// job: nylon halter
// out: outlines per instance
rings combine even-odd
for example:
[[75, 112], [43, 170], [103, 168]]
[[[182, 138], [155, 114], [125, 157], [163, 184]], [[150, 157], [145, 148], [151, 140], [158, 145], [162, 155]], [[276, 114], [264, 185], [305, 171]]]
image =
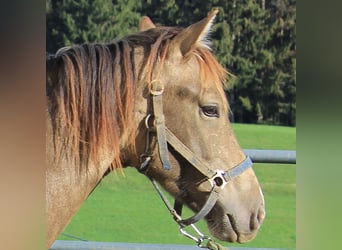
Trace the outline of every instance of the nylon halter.
[[[171, 169], [171, 165], [169, 159], [168, 144], [193, 166], [197, 170], [206, 177], [212, 187], [208, 198], [201, 210], [191, 217], [186, 219], [182, 219], [181, 214], [182, 206], [182, 202], [176, 200], [173, 209], [172, 207], [154, 179], [148, 177], [176, 222], [178, 223], [180, 232], [187, 237], [197, 242], [198, 246], [211, 249], [209, 245], [213, 244], [213, 241], [208, 237], [204, 235], [193, 224], [202, 219], [209, 213], [216, 203], [218, 199], [220, 191], [234, 178], [239, 175], [252, 166], [252, 160], [247, 155], [246, 159], [236, 166], [226, 171], [220, 169], [214, 170], [210, 169], [209, 164], [201, 159], [195, 154], [170, 131], [165, 125], [165, 119], [163, 111], [162, 95], [164, 90], [164, 85], [158, 80], [153, 80], [150, 85], [150, 93], [152, 101], [152, 107], [153, 113], [146, 116], [145, 123], [147, 130], [147, 135], [145, 151], [140, 157], [141, 163], [139, 172], [146, 174], [152, 159], [153, 151], [157, 143], [159, 151], [159, 157], [162, 163], [163, 169], [167, 171]], [[196, 237], [188, 233], [183, 229], [187, 226], [191, 226], [200, 237]], [[208, 240], [207, 246], [202, 245], [204, 240]], [[153, 144], [151, 138], [152, 136], [156, 137]]]

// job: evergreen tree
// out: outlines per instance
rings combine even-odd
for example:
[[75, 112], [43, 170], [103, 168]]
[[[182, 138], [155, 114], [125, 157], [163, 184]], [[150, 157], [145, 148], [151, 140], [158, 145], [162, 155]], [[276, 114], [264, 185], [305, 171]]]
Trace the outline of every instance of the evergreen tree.
[[234, 112], [234, 120], [240, 122], [247, 122], [254, 123], [263, 118], [261, 101], [266, 87], [263, 78], [265, 71], [272, 65], [272, 55], [267, 49], [266, 45], [270, 36], [265, 26], [265, 21], [267, 13], [257, 2], [250, 0], [245, 1], [233, 1], [230, 7], [231, 11], [227, 13], [230, 21], [232, 42], [231, 63], [227, 66], [237, 77], [237, 81], [230, 95], [233, 100], [231, 103], [232, 109]]
[[138, 9], [140, 5], [140, 1], [130, 0], [119, 0], [115, 1], [109, 0], [77, 0], [47, 0], [47, 50], [52, 53], [61, 47], [88, 42], [104, 42], [109, 41], [119, 36], [122, 36], [137, 30], [140, 15], [133, 10]]
[[233, 11], [227, 13], [231, 21], [231, 35], [233, 42], [232, 59], [232, 63], [227, 65], [238, 77], [237, 83], [231, 92], [232, 106], [235, 121], [240, 122], [262, 123], [295, 125], [295, 37], [294, 31], [295, 23], [295, 2], [283, 1], [262, 1], [258, 2], [250, 0], [245, 1], [233, 1], [232, 7]]
[[46, 4], [47, 18], [47, 51], [53, 53], [61, 47], [84, 42], [105, 42], [136, 31], [141, 16], [148, 15], [158, 25], [176, 26], [185, 27], [203, 18], [214, 8], [220, 9], [213, 26], [211, 36], [213, 52], [221, 63], [235, 76], [230, 84], [232, 88], [229, 92], [230, 103], [232, 108], [234, 121], [239, 122], [281, 124], [294, 126], [296, 122], [296, 39], [295, 31], [296, 19], [296, 0], [221, 0], [201, 1], [179, 0], [147, 0], [143, 2], [138, 0], [96, 0], [92, 1], [84, 0], [47, 0]]
[[296, 123], [296, 67], [296, 36], [295, 32], [296, 14], [296, 2], [292, 0], [284, 1], [277, 1], [271, 2], [269, 7], [270, 11], [270, 22], [274, 23], [273, 30], [274, 30], [271, 42], [273, 50], [273, 54], [275, 55], [275, 62], [279, 85], [278, 91], [280, 92], [277, 104], [278, 109], [273, 113], [277, 114], [277, 122], [287, 125], [295, 125]]

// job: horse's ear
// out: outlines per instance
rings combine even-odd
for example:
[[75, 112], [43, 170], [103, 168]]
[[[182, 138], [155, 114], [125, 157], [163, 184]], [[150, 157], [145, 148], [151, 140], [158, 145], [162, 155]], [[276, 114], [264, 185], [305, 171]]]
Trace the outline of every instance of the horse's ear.
[[149, 17], [145, 16], [143, 16], [140, 21], [139, 27], [139, 31], [143, 31], [154, 28], [156, 27]]
[[196, 23], [188, 27], [182, 31], [175, 37], [170, 45], [172, 49], [179, 49], [183, 56], [185, 56], [194, 49], [198, 47], [205, 47], [209, 48], [208, 35], [212, 26], [214, 20], [216, 15], [217, 15], [218, 11], [216, 8], [215, 10], [211, 11], [207, 17]]

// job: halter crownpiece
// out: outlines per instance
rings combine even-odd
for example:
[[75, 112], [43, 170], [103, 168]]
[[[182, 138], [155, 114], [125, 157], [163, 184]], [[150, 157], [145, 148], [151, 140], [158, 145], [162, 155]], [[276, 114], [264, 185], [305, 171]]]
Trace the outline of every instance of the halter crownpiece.
[[[171, 166], [168, 155], [168, 144], [193, 166], [196, 169], [206, 177], [212, 187], [207, 200], [199, 212], [187, 219], [182, 219], [181, 215], [183, 203], [176, 199], [173, 208], [170, 204], [154, 179], [148, 177], [164, 203], [179, 226], [180, 232], [185, 236], [195, 241], [199, 247], [213, 249], [212, 246], [216, 244], [209, 237], [202, 234], [194, 224], [205, 217], [209, 213], [216, 203], [218, 199], [220, 191], [233, 179], [241, 174], [253, 165], [249, 155], [238, 165], [226, 171], [219, 169], [215, 171], [209, 168], [209, 164], [197, 156], [168, 129], [165, 125], [165, 119], [163, 111], [162, 95], [164, 90], [164, 85], [158, 80], [153, 80], [150, 85], [150, 92], [152, 103], [153, 113], [146, 116], [145, 121], [145, 125], [147, 129], [145, 152], [141, 156], [141, 164], [138, 170], [145, 175], [152, 160], [152, 154], [156, 143], [158, 144], [159, 156], [164, 170], [170, 170]], [[194, 236], [185, 231], [185, 226], [191, 226], [195, 232], [200, 236], [198, 237]], [[208, 244], [204, 247], [203, 240], [208, 240]], [[153, 144], [151, 138], [152, 136], [157, 137]]]

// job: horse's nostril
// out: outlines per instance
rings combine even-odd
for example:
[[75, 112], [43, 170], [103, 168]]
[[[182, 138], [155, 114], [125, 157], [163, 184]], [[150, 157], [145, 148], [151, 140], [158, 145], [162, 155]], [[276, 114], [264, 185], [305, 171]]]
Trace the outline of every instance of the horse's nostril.
[[250, 230], [255, 230], [259, 229], [259, 228], [261, 225], [265, 217], [265, 211], [262, 207], [261, 209], [259, 209], [257, 213], [252, 213], [250, 221]]
[[261, 224], [264, 219], [266, 215], [264, 208], [260, 208], [257, 215], [257, 218], [260, 224]]

